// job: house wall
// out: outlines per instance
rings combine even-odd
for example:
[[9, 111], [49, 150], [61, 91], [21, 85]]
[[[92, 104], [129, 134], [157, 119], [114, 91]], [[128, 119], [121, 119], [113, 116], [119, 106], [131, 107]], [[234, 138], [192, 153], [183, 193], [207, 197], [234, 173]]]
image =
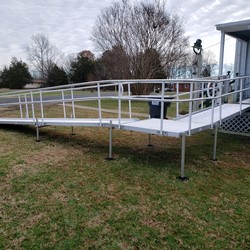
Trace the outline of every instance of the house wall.
[[[250, 40], [247, 42], [241, 40], [237, 40], [236, 44], [235, 59], [235, 63], [234, 72], [235, 76], [237, 76], [237, 72], [239, 76], [250, 75]], [[250, 98], [250, 90], [243, 94], [243, 99], [245, 99]], [[249, 87], [250, 85], [250, 83], [248, 79], [244, 84], [244, 87]]]
[[247, 44], [246, 42], [241, 40], [237, 40], [236, 43], [235, 61], [235, 67], [234, 72], [236, 77], [238, 73], [239, 75], [240, 76], [244, 76], [246, 73], [246, 68], [247, 50]]
[[[246, 75], [250, 75], [250, 39], [247, 44], [247, 51], [246, 55], [247, 53], [246, 60]], [[250, 90], [248, 90], [243, 96], [244, 99], [250, 98]], [[250, 79], [248, 79], [245, 83], [245, 87], [250, 87]]]
[[246, 64], [246, 75], [250, 75], [250, 39], [247, 44], [247, 56], [246, 59], [247, 57]]

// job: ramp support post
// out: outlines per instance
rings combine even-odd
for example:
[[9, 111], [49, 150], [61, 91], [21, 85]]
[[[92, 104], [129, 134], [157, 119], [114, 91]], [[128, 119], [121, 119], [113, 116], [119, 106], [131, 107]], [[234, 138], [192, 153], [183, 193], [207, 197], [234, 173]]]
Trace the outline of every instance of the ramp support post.
[[107, 159], [108, 160], [113, 160], [112, 155], [112, 141], [113, 133], [112, 132], [113, 128], [112, 124], [112, 120], [110, 120], [109, 135], [109, 155]]
[[71, 127], [71, 135], [75, 135], [74, 131], [74, 127], [72, 125]]
[[187, 181], [189, 178], [185, 176], [184, 172], [185, 166], [185, 147], [186, 135], [184, 134], [182, 134], [182, 139], [181, 154], [181, 175], [177, 177], [178, 180], [183, 181]]
[[[152, 143], [152, 141], [151, 134], [148, 134], [148, 145], [149, 147], [153, 146]], [[148, 118], [150, 119], [151, 117], [149, 114]]]
[[39, 130], [39, 125], [37, 117], [36, 119], [36, 124], [35, 122], [36, 130], [36, 141], [39, 142], [40, 141]]
[[216, 161], [217, 160], [216, 155], [217, 143], [218, 131], [218, 127], [217, 123], [214, 127], [214, 138], [213, 153], [213, 159], [212, 157], [213, 161]]
[[148, 138], [148, 146], [151, 147], [153, 146], [152, 143], [151, 133], [150, 135], [149, 133]]
[[[72, 125], [71, 127], [71, 135], [75, 135], [74, 131], [74, 127]], [[71, 114], [71, 119], [73, 119], [73, 114]]]

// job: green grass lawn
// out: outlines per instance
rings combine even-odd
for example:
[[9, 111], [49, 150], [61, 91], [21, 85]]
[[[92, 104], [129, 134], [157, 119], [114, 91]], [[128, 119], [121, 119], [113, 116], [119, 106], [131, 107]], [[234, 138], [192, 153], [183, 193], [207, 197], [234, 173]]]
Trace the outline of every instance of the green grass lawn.
[[[186, 155], [186, 175], [191, 179], [187, 182], [179, 182], [176, 178], [180, 170], [180, 139], [156, 136], [152, 138], [154, 147], [147, 147], [147, 135], [134, 132], [115, 130], [113, 143], [114, 161], [107, 161], [109, 130], [104, 128], [75, 128], [75, 136], [70, 135], [70, 128], [56, 127], [46, 127], [41, 129], [41, 142], [35, 142], [35, 131], [34, 127], [10, 126], [0, 126], [0, 249], [148, 249], [249, 249], [250, 245], [249, 231], [250, 181], [249, 169], [250, 165], [250, 138], [219, 133], [218, 142], [218, 162], [211, 161], [213, 142], [211, 131], [206, 131], [187, 138]], [[61, 107], [48, 108], [47, 112], [61, 113]], [[85, 111], [85, 116], [92, 116], [93, 111]]]
[[20, 89], [19, 90], [15, 89], [4, 88], [0, 88], [0, 92], [1, 94], [4, 93], [10, 92], [19, 91]]

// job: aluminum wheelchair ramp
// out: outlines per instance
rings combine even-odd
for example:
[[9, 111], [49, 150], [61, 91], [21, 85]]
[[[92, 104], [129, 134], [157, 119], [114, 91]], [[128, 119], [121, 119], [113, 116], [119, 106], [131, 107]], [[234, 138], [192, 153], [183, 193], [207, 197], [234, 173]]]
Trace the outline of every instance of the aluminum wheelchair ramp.
[[[235, 86], [233, 90], [229, 92], [228, 88], [229, 80], [225, 78], [205, 79], [155, 79], [133, 80], [110, 80], [80, 83], [30, 90], [13, 91], [8, 93], [0, 93], [0, 124], [29, 125], [36, 127], [37, 137], [39, 139], [39, 128], [45, 126], [63, 126], [80, 127], [107, 127], [110, 133], [109, 140], [109, 159], [112, 159], [112, 132], [113, 128], [171, 137], [182, 138], [181, 149], [181, 172], [180, 179], [185, 180], [184, 170], [185, 162], [185, 139], [187, 135], [191, 135], [207, 129], [214, 128], [214, 142], [213, 159], [216, 159], [217, 130], [221, 122], [240, 114], [250, 109], [249, 100], [242, 100], [245, 92], [250, 90], [250, 86], [244, 87], [243, 82], [250, 82], [250, 76], [235, 78]], [[133, 111], [139, 112], [144, 111], [145, 107], [137, 105], [143, 102], [147, 104], [159, 103], [160, 111], [159, 119], [150, 119], [138, 120]], [[133, 95], [132, 90], [141, 85], [148, 85], [149, 89], [153, 89], [160, 86], [161, 92], [156, 95]], [[175, 103], [174, 109], [176, 118], [173, 120], [168, 120], [164, 119], [164, 106], [170, 106], [171, 103]], [[96, 112], [89, 113], [79, 112], [78, 106], [82, 107], [94, 100]], [[117, 116], [116, 118], [107, 118], [107, 104], [105, 100], [110, 101]], [[171, 95], [171, 101], [165, 91], [167, 84], [172, 86], [176, 93]], [[190, 92], [181, 93], [179, 90], [182, 84], [190, 84]], [[50, 114], [48, 107], [57, 107], [56, 112]], [[204, 103], [208, 102], [211, 103], [211, 108], [205, 108]], [[239, 103], [228, 104], [227, 102], [239, 100]], [[181, 111], [189, 113], [184, 116], [180, 115]], [[135, 109], [131, 109], [135, 102]], [[107, 89], [112, 92], [106, 92]]]

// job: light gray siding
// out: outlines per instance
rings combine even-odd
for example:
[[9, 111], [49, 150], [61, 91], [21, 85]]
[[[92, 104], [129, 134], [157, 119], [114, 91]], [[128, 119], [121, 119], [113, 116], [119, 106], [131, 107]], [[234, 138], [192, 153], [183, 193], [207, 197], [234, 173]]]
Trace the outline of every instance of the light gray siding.
[[[246, 75], [250, 75], [250, 39], [247, 44], [247, 49], [246, 64]], [[250, 90], [248, 90], [243, 96], [244, 99], [250, 98]], [[250, 87], [250, 83], [248, 79], [245, 83], [245, 87]]]
[[246, 68], [246, 75], [250, 75], [250, 39], [247, 44], [247, 53]]
[[[235, 75], [235, 77], [238, 72], [239, 76], [250, 75], [250, 40], [247, 42], [241, 40], [237, 40], [236, 44], [235, 61], [235, 65], [234, 69]], [[250, 90], [243, 94], [243, 99], [245, 99], [250, 98]], [[249, 87], [250, 85], [250, 84], [249, 80], [244, 83], [244, 87]]]
[[236, 43], [235, 61], [235, 76], [236, 76], [238, 72], [239, 76], [244, 76], [246, 74], [246, 70], [247, 52], [247, 42], [241, 40], [237, 40]]

